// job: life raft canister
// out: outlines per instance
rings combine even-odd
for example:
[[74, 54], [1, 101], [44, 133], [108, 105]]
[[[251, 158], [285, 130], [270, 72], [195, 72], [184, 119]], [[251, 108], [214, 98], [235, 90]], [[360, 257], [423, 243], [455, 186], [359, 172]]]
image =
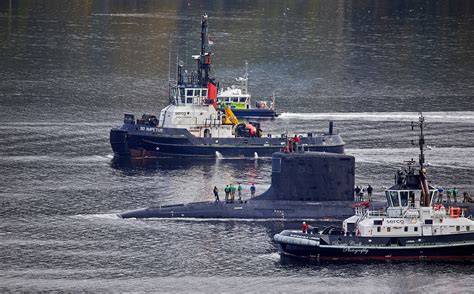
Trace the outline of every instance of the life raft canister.
[[458, 207], [451, 207], [450, 210], [450, 216], [453, 218], [457, 218], [459, 217], [461, 213], [461, 209]]

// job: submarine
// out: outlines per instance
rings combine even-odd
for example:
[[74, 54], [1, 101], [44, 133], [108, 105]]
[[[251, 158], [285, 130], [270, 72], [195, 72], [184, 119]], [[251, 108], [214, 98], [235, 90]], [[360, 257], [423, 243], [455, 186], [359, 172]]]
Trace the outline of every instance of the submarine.
[[333, 153], [306, 151], [298, 151], [294, 152], [277, 152], [272, 155], [272, 164], [271, 185], [264, 193], [243, 201], [210, 201], [149, 207], [125, 212], [119, 214], [123, 219], [134, 218], [225, 218], [246, 219], [281, 219], [302, 220], [317, 219], [340, 220], [348, 217], [354, 214], [354, 201], [353, 192], [355, 180], [355, 158], [349, 155]]

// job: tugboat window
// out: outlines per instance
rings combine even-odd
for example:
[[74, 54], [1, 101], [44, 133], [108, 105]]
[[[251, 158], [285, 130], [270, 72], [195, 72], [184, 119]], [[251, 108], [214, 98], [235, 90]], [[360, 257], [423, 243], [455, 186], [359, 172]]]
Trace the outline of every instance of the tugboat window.
[[188, 89], [186, 93], [186, 96], [193, 96], [193, 90], [192, 89]]
[[409, 200], [410, 204], [414, 206], [415, 204], [415, 193], [412, 191], [410, 191], [409, 194]]
[[418, 227], [414, 227], [414, 231], [417, 232], [418, 231]]
[[405, 232], [408, 232], [408, 227], [405, 226], [404, 229]]
[[391, 191], [390, 194], [390, 198], [391, 196], [392, 203], [394, 207], [397, 206], [397, 207], [400, 206], [398, 195], [398, 192], [395, 191]]
[[387, 232], [391, 232], [391, 228], [389, 227], [387, 227]]
[[387, 199], [388, 204], [389, 206], [393, 206], [392, 202], [391, 204], [390, 194], [387, 190], [385, 193], [385, 195]]
[[234, 97], [233, 100], [233, 102], [238, 102], [238, 97]]
[[415, 202], [415, 197], [413, 192], [410, 192], [409, 197], [409, 201], [410, 207], [414, 207], [415, 205], [414, 206]]
[[194, 96], [201, 96], [201, 90], [194, 90]]
[[207, 90], [202, 90], [202, 96], [207, 97]]
[[188, 97], [187, 99], [187, 103], [190, 104], [194, 103], [193, 102], [193, 98], [192, 97]]
[[406, 191], [402, 191], [404, 192], [400, 192], [401, 206], [404, 206], [402, 207], [408, 206], [408, 192]]
[[460, 226], [456, 226], [456, 231], [460, 231]]
[[381, 227], [377, 227], [377, 232], [381, 232]]
[[246, 101], [246, 97], [240, 97], [240, 102], [245, 103]]
[[466, 226], [466, 231], [470, 231], [470, 226]]

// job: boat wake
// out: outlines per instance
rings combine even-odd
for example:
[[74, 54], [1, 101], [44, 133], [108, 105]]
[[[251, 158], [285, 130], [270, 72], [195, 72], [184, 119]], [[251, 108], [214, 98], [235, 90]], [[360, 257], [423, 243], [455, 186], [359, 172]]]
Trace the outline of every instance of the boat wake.
[[[418, 121], [418, 112], [351, 112], [349, 113], [283, 113], [278, 116], [282, 119], [323, 120], [330, 120], [341, 121], [350, 120], [373, 121]], [[458, 111], [454, 112], [424, 112], [423, 114], [430, 122], [451, 123], [457, 122], [474, 124], [474, 111]]]
[[76, 219], [95, 220], [99, 219], [112, 220], [121, 219], [118, 215], [114, 213], [115, 214], [81, 214], [73, 215], [70, 217]]
[[57, 162], [72, 163], [76, 163], [80, 164], [80, 163], [103, 162], [109, 162], [113, 157], [113, 155], [110, 154], [106, 155], [102, 155], [80, 156], [76, 157], [56, 156], [36, 156], [32, 155], [18, 156], [0, 156], [0, 161], [17, 162]]
[[[471, 156], [474, 152], [474, 147], [465, 147], [461, 148], [453, 147], [437, 147], [432, 151], [428, 150], [429, 160], [428, 165], [435, 167], [447, 167], [453, 169], [465, 169], [469, 170], [474, 168], [474, 161]], [[361, 163], [380, 164], [400, 164], [406, 161], [407, 154], [416, 154], [416, 148], [371, 148], [369, 149], [346, 149], [346, 154], [355, 156], [357, 162]]]
[[258, 259], [274, 261], [280, 261], [280, 256], [278, 252], [272, 252], [274, 253], [262, 254], [257, 256], [256, 258]]
[[118, 17], [154, 17], [154, 15], [152, 14], [134, 13], [118, 13], [102, 14], [98, 13], [100, 14], [92, 14], [92, 16], [101, 16]]

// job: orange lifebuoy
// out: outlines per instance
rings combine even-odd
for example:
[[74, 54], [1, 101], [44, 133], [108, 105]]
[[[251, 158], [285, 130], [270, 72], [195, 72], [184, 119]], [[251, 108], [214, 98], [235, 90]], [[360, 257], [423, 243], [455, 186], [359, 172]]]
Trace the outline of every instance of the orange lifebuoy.
[[461, 209], [458, 207], [451, 207], [450, 210], [450, 216], [453, 218], [457, 218], [459, 217], [461, 213]]

